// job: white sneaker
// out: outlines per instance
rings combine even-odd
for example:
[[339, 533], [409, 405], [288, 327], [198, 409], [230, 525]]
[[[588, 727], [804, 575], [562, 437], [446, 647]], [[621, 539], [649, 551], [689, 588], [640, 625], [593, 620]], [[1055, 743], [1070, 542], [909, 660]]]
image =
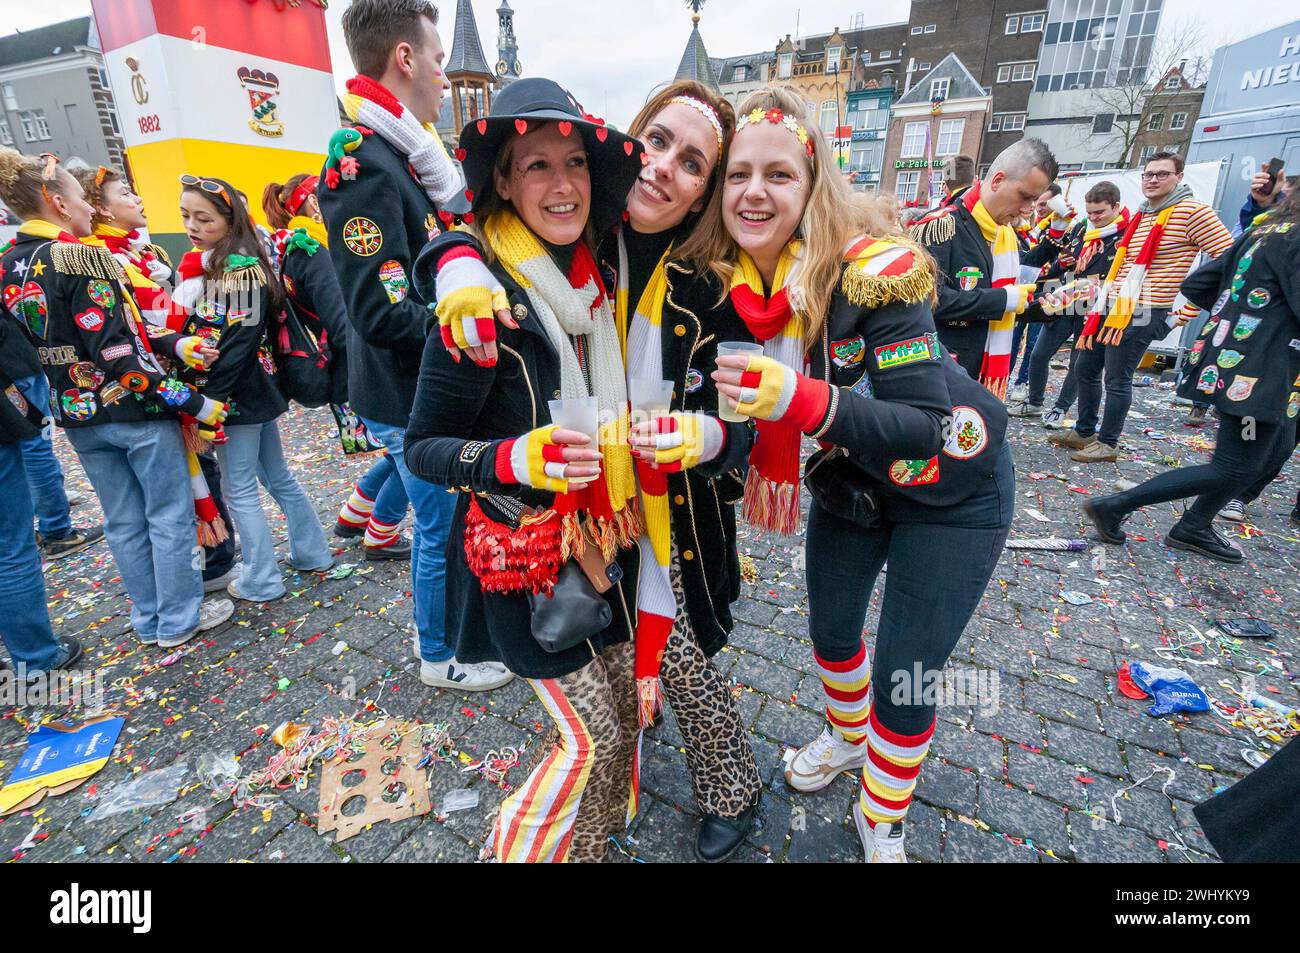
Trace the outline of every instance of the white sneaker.
[[1023, 401], [1028, 397], [1029, 389], [1028, 384], [1017, 384], [1012, 387], [1008, 396], [1008, 400], [1012, 402], [1018, 402]]
[[866, 764], [867, 746], [864, 739], [863, 744], [855, 745], [842, 739], [828, 726], [824, 726], [822, 732], [814, 741], [799, 749], [787, 762], [784, 776], [787, 784], [795, 790], [808, 793], [819, 791], [829, 786], [840, 773], [849, 770], [859, 770]]
[[238, 567], [232, 567], [227, 573], [209, 580], [205, 580], [203, 584], [205, 594], [221, 591], [226, 589], [229, 584], [238, 578]]
[[201, 632], [210, 630], [220, 625], [229, 619], [233, 613], [234, 609], [233, 603], [228, 599], [219, 599], [205, 602], [201, 604], [199, 625], [193, 630], [171, 638], [165, 638], [159, 637], [156, 644], [162, 648], [173, 648], [185, 644]]
[[1013, 417], [1022, 418], [1026, 418], [1041, 417], [1043, 412], [1042, 404], [1034, 405], [1025, 400], [1013, 402], [1008, 409], [1008, 414]]
[[904, 844], [903, 822], [885, 823], [878, 823], [873, 830], [869, 825], [860, 807], [855, 802], [854, 809], [855, 822], [864, 851], [865, 863], [907, 863]]
[[429, 662], [421, 659], [420, 679], [423, 684], [430, 687], [450, 688], [468, 691], [488, 691], [507, 685], [515, 676], [505, 666], [494, 662], [462, 664], [454, 658], [443, 662]]
[[1224, 520], [1240, 523], [1245, 522], [1245, 504], [1240, 500], [1235, 499], [1228, 502], [1218, 513], [1218, 517]]
[[1044, 413], [1041, 422], [1042, 427], [1050, 430], [1059, 428], [1064, 417], [1064, 412], [1058, 409], [1054, 408]]

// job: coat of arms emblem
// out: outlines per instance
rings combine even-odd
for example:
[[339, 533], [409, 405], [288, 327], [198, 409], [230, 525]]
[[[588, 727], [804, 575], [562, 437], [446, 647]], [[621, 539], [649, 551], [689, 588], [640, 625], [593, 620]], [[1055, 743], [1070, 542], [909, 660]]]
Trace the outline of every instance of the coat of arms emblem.
[[253, 117], [249, 122], [250, 128], [260, 135], [273, 138], [282, 136], [284, 131], [284, 123], [276, 117], [278, 106], [276, 99], [280, 90], [280, 81], [275, 74], [242, 66], [237, 73], [240, 82], [248, 95]]

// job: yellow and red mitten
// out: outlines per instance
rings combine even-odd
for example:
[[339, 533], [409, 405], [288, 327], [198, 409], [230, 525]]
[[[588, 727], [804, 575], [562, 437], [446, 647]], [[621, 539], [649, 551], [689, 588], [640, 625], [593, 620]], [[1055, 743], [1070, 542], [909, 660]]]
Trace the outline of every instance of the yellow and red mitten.
[[664, 472], [678, 472], [715, 459], [721, 454], [725, 445], [726, 434], [721, 422], [715, 417], [699, 413], [673, 412], [669, 416], [656, 418], [652, 421], [655, 444], [653, 455], [653, 464]]
[[496, 477], [503, 483], [525, 485], [541, 490], [557, 493], [569, 493], [569, 482], [564, 475], [567, 464], [563, 456], [565, 445], [554, 442], [553, 435], [559, 428], [553, 424], [533, 430], [520, 437], [503, 441], [498, 448], [495, 460]]
[[175, 354], [187, 367], [194, 369], [203, 369], [205, 365], [204, 361], [198, 354], [199, 347], [211, 346], [204, 338], [196, 336], [186, 336], [177, 340], [174, 347]]
[[805, 432], [812, 432], [819, 428], [825, 419], [830, 399], [830, 388], [828, 384], [808, 377], [767, 356], [751, 355], [740, 379], [741, 392], [736, 412], [758, 419], [783, 422]]
[[467, 245], [456, 245], [439, 258], [435, 283], [436, 307], [443, 342], [447, 349], [477, 347], [496, 341], [496, 312], [510, 308], [505, 289], [487, 267], [477, 250]]

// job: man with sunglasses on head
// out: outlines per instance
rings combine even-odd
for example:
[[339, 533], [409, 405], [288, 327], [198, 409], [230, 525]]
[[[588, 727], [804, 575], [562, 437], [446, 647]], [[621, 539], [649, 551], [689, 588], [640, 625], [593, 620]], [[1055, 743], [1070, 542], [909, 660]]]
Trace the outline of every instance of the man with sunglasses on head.
[[[1216, 259], [1233, 245], [1232, 236], [1210, 206], [1196, 200], [1184, 180], [1184, 159], [1175, 153], [1159, 152], [1149, 158], [1141, 177], [1144, 200], [1116, 247], [1115, 258], [1093, 311], [1089, 313], [1077, 346], [1083, 350], [1077, 361], [1079, 413], [1077, 425], [1062, 445], [1075, 449], [1070, 459], [1085, 463], [1118, 461], [1118, 442], [1132, 402], [1132, 378], [1151, 343], [1165, 335], [1174, 324], [1183, 325], [1200, 313], [1190, 302], [1176, 313], [1172, 309], [1181, 284], [1201, 252]], [[1216, 371], [1209, 390], [1226, 387], [1232, 373]], [[1098, 417], [1102, 402], [1104, 376], [1105, 412], [1098, 430]]]

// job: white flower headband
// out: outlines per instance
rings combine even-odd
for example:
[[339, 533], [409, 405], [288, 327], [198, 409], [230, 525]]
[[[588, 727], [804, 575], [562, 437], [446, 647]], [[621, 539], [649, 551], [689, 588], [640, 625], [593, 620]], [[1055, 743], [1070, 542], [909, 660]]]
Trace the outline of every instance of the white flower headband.
[[724, 141], [724, 135], [722, 127], [715, 111], [709, 105], [698, 99], [687, 96], [677, 96], [669, 100], [668, 105], [677, 104], [685, 105], [699, 112], [711, 125], [715, 133], [720, 155], [722, 150]]
[[794, 134], [806, 151], [808, 158], [812, 160], [814, 153], [813, 143], [805, 128], [793, 117], [785, 114], [778, 108], [773, 108], [766, 111], [756, 107], [749, 113], [739, 118], [737, 122], [737, 132], [749, 125], [756, 125], [764, 121], [777, 125], [782, 125]]

